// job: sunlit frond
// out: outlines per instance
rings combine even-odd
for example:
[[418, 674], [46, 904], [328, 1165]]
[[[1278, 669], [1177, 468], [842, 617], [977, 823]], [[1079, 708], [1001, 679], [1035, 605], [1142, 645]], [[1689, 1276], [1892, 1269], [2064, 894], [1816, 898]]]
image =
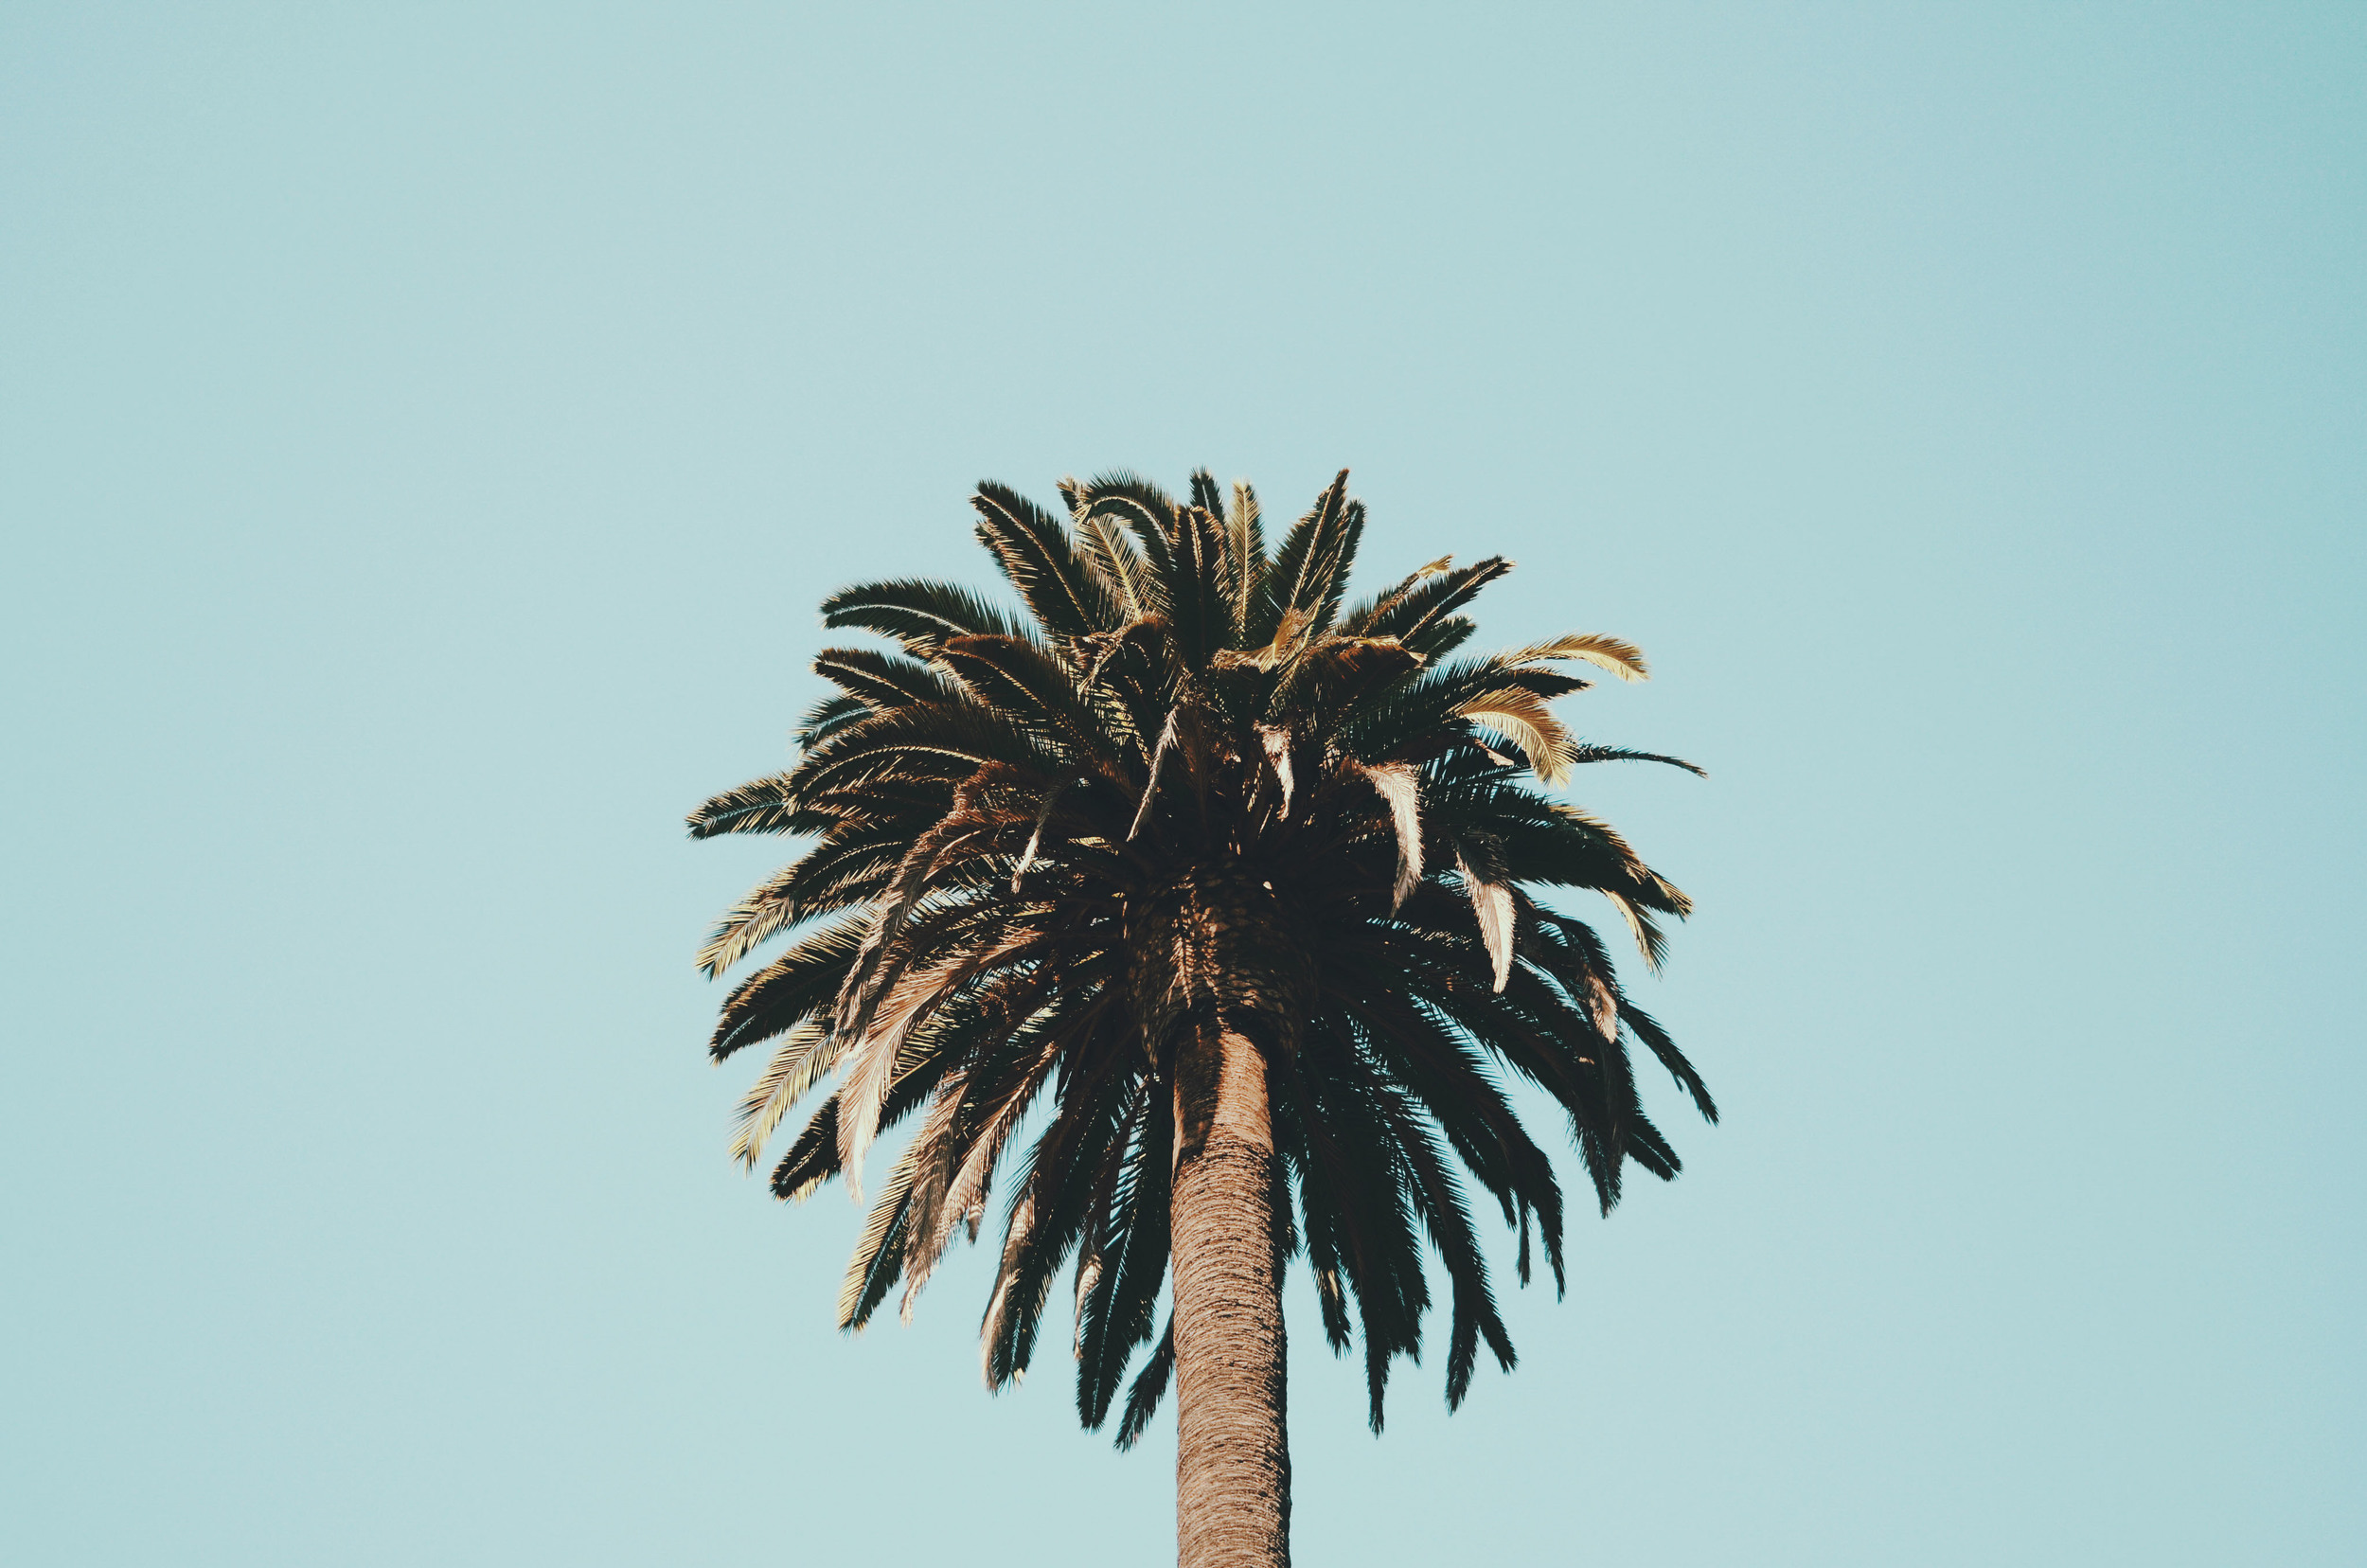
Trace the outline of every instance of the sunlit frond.
[[1504, 655], [1507, 662], [1517, 664], [1563, 659], [1582, 660], [1615, 674], [1624, 681], [1635, 682], [1646, 679], [1648, 672], [1642, 651], [1633, 645], [1617, 638], [1591, 633], [1571, 633], [1541, 644], [1532, 645]]
[[818, 1022], [809, 1019], [793, 1028], [740, 1107], [729, 1151], [752, 1168], [759, 1162], [764, 1148], [788, 1112], [809, 1091], [830, 1063], [830, 1054], [820, 1049], [828, 1035]]
[[965, 588], [923, 579], [898, 579], [845, 588], [824, 598], [821, 608], [826, 627], [865, 629], [891, 636], [916, 654], [925, 657], [951, 635], [1022, 634], [1022, 623], [995, 605]]
[[1398, 849], [1397, 874], [1393, 886], [1392, 912], [1400, 907], [1423, 877], [1418, 773], [1410, 763], [1398, 762], [1372, 766], [1357, 765], [1358, 771], [1389, 806]]
[[1495, 730], [1521, 749], [1540, 780], [1552, 787], [1567, 782], [1574, 761], [1574, 745], [1567, 732], [1539, 697], [1525, 689], [1507, 686], [1478, 693], [1455, 705], [1454, 714]]

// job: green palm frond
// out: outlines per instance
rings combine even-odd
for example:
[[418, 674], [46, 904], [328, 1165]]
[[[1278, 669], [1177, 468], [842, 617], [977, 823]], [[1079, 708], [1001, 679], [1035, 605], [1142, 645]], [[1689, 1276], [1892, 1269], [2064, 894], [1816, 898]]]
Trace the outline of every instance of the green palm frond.
[[1055, 636], [1074, 637], [1112, 629], [1124, 619], [1059, 520], [1006, 487], [983, 481], [971, 502], [979, 514], [978, 536], [1045, 632]]
[[868, 630], [892, 638], [917, 656], [925, 657], [947, 638], [959, 635], [1024, 634], [1024, 624], [973, 592], [952, 585], [918, 579], [899, 579], [845, 588], [824, 598], [821, 608], [826, 627]]
[[825, 1048], [831, 1037], [817, 1022], [809, 1019], [794, 1027], [742, 1104], [731, 1146], [732, 1154], [753, 1168], [782, 1119], [830, 1064], [830, 1053]]
[[1172, 1371], [1174, 1360], [1173, 1327], [1170, 1321], [1132, 1385], [1114, 1444], [1120, 1451], [1130, 1450], [1146, 1431], [1165, 1395]]
[[1095, 511], [1075, 480], [1063, 481], [1063, 493], [1069, 498], [1079, 551], [1129, 625], [1163, 612], [1161, 586], [1153, 580], [1140, 547], [1118, 521], [1105, 510]]
[[1261, 514], [1254, 488], [1245, 481], [1237, 481], [1223, 513], [1225, 551], [1229, 570], [1228, 588], [1235, 632], [1235, 647], [1246, 640], [1248, 624], [1257, 603], [1267, 567]]
[[1077, 1393], [1080, 1422], [1089, 1429], [1100, 1428], [1134, 1350], [1150, 1338], [1159, 1292], [1166, 1274], [1168, 1261], [1166, 1162], [1171, 1158], [1174, 1135], [1171, 1097], [1148, 1093], [1141, 1095], [1121, 1140], [1125, 1152], [1106, 1193], [1098, 1196], [1087, 1228], [1093, 1266], [1079, 1273], [1076, 1351], [1078, 1367]]
[[1446, 558], [1426, 567], [1378, 598], [1370, 609], [1349, 618], [1342, 629], [1360, 634], [1394, 634], [1419, 648], [1426, 633], [1452, 618], [1489, 584], [1512, 571], [1513, 563], [1501, 557], [1489, 557], [1464, 568], [1452, 568]]
[[1079, 522], [1105, 521], [1126, 531], [1144, 564], [1145, 615], [1166, 616], [1169, 613], [1171, 539], [1178, 508], [1174, 501], [1156, 486], [1128, 471], [1102, 473], [1084, 485], [1072, 480], [1063, 485], [1073, 518]]
[[1274, 556], [1261, 589], [1261, 612], [1253, 617], [1250, 633], [1269, 633], [1292, 612], [1302, 613], [1314, 632], [1328, 630], [1335, 617], [1363, 529], [1363, 506], [1346, 496], [1347, 471], [1344, 469], [1306, 515], [1292, 527]]
[[873, 711], [869, 704], [860, 698], [842, 692], [821, 700], [806, 712], [792, 735], [793, 742], [802, 748], [813, 745], [848, 722], [868, 715]]
[[832, 682], [873, 712], [906, 706], [956, 704], [965, 698], [960, 686], [928, 664], [906, 655], [869, 649], [829, 649], [815, 657], [814, 671]]

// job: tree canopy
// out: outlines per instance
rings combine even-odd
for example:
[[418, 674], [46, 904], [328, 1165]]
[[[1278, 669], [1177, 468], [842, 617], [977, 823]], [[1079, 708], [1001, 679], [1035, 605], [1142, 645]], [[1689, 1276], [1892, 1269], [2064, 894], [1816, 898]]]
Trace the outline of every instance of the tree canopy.
[[[1681, 759], [1578, 739], [1550, 707], [1602, 676], [1642, 680], [1644, 655], [1616, 637], [1578, 633], [1494, 654], [1468, 655], [1471, 601], [1512, 563], [1440, 558], [1352, 604], [1345, 597], [1366, 515], [1341, 474], [1270, 551], [1255, 492], [1197, 472], [1181, 499], [1126, 472], [1062, 484], [1063, 516], [994, 483], [978, 488], [976, 530], [1021, 608], [946, 582], [896, 579], [843, 589], [823, 601], [825, 622], [882, 640], [821, 651], [813, 667], [836, 690], [804, 717], [792, 767], [708, 799], [688, 818], [692, 834], [796, 834], [801, 853], [728, 911], [699, 955], [717, 975], [780, 936], [786, 948], [730, 992], [710, 1046], [718, 1060], [763, 1043], [774, 1052], [740, 1110], [734, 1152], [754, 1166], [799, 1102], [835, 1079], [773, 1169], [773, 1190], [797, 1200], [836, 1177], [859, 1186], [867, 1149], [888, 1129], [917, 1123], [880, 1183], [839, 1303], [842, 1326], [863, 1325], [899, 1285], [905, 1312], [952, 1240], [976, 1238], [997, 1187], [1008, 1193], [982, 1351], [990, 1386], [1027, 1368], [1057, 1276], [1073, 1259], [1078, 1414], [1099, 1427], [1134, 1368], [1117, 1435], [1130, 1444], [1165, 1393], [1174, 1352], [1156, 1317], [1168, 1264], [1173, 1050], [1147, 1023], [1161, 986], [1260, 991], [1251, 1014], [1283, 1019], [1266, 1043], [1278, 1167], [1275, 1248], [1311, 1270], [1327, 1341], [1343, 1352], [1361, 1338], [1377, 1431], [1392, 1359], [1418, 1351], [1434, 1256], [1449, 1298], [1448, 1402], [1464, 1399], [1480, 1349], [1514, 1364], [1472, 1212], [1475, 1193], [1518, 1232], [1517, 1274], [1564, 1276], [1564, 1202], [1552, 1161], [1515, 1113], [1508, 1083], [1533, 1083], [1557, 1107], [1599, 1209], [1615, 1204], [1628, 1163], [1670, 1179], [1680, 1158], [1640, 1105], [1633, 1061], [1649, 1056], [1713, 1121], [1712, 1096], [1670, 1036], [1626, 995], [1595, 929], [1542, 901], [1556, 888], [1598, 893], [1650, 966], [1689, 901], [1610, 827], [1552, 793], [1593, 762]], [[1221, 881], [1274, 935], [1272, 963], [1219, 954], [1164, 928], [1147, 958], [1149, 913], [1165, 888]]]

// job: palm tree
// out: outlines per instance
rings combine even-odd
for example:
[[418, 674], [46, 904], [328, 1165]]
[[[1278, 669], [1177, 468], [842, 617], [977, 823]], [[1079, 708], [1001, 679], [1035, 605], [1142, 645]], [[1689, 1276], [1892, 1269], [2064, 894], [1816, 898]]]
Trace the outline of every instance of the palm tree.
[[1393, 1357], [1415, 1354], [1429, 1300], [1424, 1241], [1441, 1262], [1450, 1302], [1446, 1399], [1463, 1400], [1480, 1346], [1513, 1366], [1458, 1165], [1519, 1231], [1518, 1275], [1529, 1279], [1534, 1234], [1560, 1288], [1563, 1204], [1551, 1162], [1513, 1113], [1504, 1075], [1528, 1080], [1561, 1108], [1601, 1209], [1615, 1203], [1626, 1162], [1670, 1179], [1680, 1161], [1639, 1104], [1628, 1044], [1647, 1049], [1713, 1121], [1702, 1080], [1663, 1029], [1625, 997], [1595, 932], [1538, 900], [1532, 886], [1600, 892], [1656, 966], [1664, 918], [1690, 905], [1608, 826], [1543, 793], [1586, 762], [1660, 757], [1575, 740], [1546, 705], [1587, 686], [1571, 663], [1641, 680], [1643, 656], [1619, 639], [1581, 633], [1484, 658], [1449, 658], [1475, 629], [1462, 610], [1511, 563], [1435, 561], [1350, 609], [1341, 605], [1365, 517], [1342, 472], [1269, 556], [1250, 487], [1223, 495], [1203, 471], [1183, 503], [1128, 473], [1063, 485], [1065, 521], [995, 483], [979, 487], [977, 530], [1026, 614], [941, 582], [899, 579], [839, 591], [822, 606], [827, 625], [881, 633], [893, 647], [825, 650], [814, 668], [839, 689], [804, 719], [794, 767], [712, 798], [689, 816], [690, 831], [802, 834], [805, 852], [729, 911], [699, 956], [713, 976], [786, 932], [788, 950], [729, 993], [711, 1054], [779, 1042], [740, 1113], [734, 1151], [753, 1167], [791, 1108], [831, 1073], [837, 1083], [773, 1171], [774, 1191], [799, 1200], [836, 1175], [858, 1189], [866, 1149], [891, 1125], [919, 1123], [879, 1190], [839, 1300], [842, 1327], [863, 1327], [900, 1279], [904, 1312], [957, 1232], [974, 1239], [1016, 1129], [1044, 1096], [1042, 1130], [1011, 1172], [999, 1271], [982, 1328], [986, 1381], [998, 1389], [1028, 1367], [1055, 1275], [1074, 1254], [1078, 1414], [1101, 1426], [1138, 1348], [1152, 1346], [1125, 1400], [1116, 1440], [1129, 1447], [1177, 1384], [1179, 1560], [1187, 1568], [1287, 1562], [1290, 1501], [1280, 1274], [1304, 1254], [1335, 1353], [1361, 1332], [1376, 1433]]

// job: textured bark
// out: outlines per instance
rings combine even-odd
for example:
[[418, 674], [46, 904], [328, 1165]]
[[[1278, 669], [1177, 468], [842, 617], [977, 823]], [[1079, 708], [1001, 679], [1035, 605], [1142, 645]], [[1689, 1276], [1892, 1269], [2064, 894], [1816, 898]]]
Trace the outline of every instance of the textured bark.
[[1290, 1470], [1286, 1432], [1285, 1343], [1273, 1235], [1273, 1153], [1262, 1058], [1252, 1042], [1234, 1031], [1212, 1030], [1180, 1054], [1176, 1089], [1179, 1129], [1200, 1119], [1209, 1128], [1204, 1142], [1179, 1147], [1171, 1221], [1178, 1424], [1177, 1491], [1178, 1561], [1182, 1568], [1269, 1568], [1289, 1563]]
[[1269, 1055], [1293, 1051], [1308, 988], [1306, 964], [1270, 889], [1241, 874], [1203, 872], [1151, 903], [1136, 927], [1132, 981], [1136, 1006], [1173, 1078], [1176, 1135], [1171, 1229], [1178, 1443], [1178, 1561], [1182, 1568], [1281, 1568], [1289, 1562], [1290, 1470], [1286, 1432], [1285, 1350], [1274, 1211], [1277, 1179], [1268, 1085]]

